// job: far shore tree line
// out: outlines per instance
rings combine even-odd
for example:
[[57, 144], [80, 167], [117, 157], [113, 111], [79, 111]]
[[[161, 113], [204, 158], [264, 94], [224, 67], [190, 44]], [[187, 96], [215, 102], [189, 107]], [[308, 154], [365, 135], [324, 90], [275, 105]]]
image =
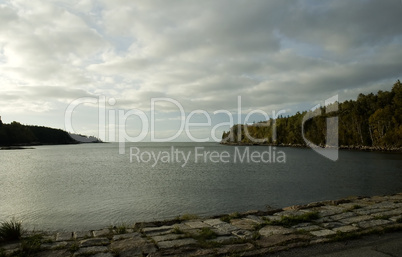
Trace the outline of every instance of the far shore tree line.
[[57, 129], [40, 126], [24, 125], [18, 122], [14, 121], [9, 124], [1, 123], [0, 126], [0, 145], [3, 146], [24, 145], [47, 144], [70, 144], [77, 143], [67, 132], [60, 129]]
[[[337, 111], [327, 113], [326, 110], [331, 106], [321, 107], [321, 115], [314, 117], [304, 123], [304, 136], [310, 141], [317, 145], [323, 146], [326, 144], [327, 118], [338, 116], [338, 124], [339, 146], [364, 146], [384, 148], [398, 148], [402, 147], [402, 83], [398, 80], [393, 86], [391, 91], [380, 91], [376, 94], [371, 93], [366, 95], [360, 93], [356, 100], [351, 100], [339, 103]], [[255, 144], [253, 138], [262, 140], [263, 144], [286, 145], [306, 145], [302, 135], [302, 125], [303, 117], [307, 114], [307, 110], [303, 112], [297, 112], [294, 116], [280, 117], [275, 120], [276, 126], [276, 142], [272, 138], [274, 120], [265, 121], [249, 125], [236, 125], [232, 127], [230, 131], [222, 133], [222, 143], [237, 144]], [[249, 138], [246, 134], [246, 130], [250, 134]]]

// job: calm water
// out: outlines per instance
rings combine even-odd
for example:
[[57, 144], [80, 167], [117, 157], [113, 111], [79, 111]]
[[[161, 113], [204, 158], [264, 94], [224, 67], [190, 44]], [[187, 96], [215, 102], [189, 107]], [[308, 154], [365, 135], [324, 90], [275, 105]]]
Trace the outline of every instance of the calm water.
[[[195, 144], [191, 143], [146, 143], [134, 144], [140, 151], [137, 155], [146, 151], [156, 153], [171, 153], [171, 146], [190, 155], [188, 163], [182, 168], [183, 163], [159, 163], [152, 168], [153, 161], [138, 163], [136, 159], [131, 163], [128, 148], [125, 155], [118, 155], [118, 145], [112, 143], [56, 146], [39, 146], [31, 150], [0, 151], [0, 220], [6, 220], [12, 217], [22, 220], [30, 228], [54, 230], [96, 229], [123, 222], [128, 223], [172, 218], [185, 213], [197, 214], [203, 216], [255, 209], [263, 209], [267, 206], [280, 207], [354, 195], [375, 195], [402, 192], [402, 154], [341, 151], [338, 162], [333, 162], [320, 156], [310, 149], [276, 148], [275, 152], [284, 151], [286, 158], [286, 163], [234, 163], [235, 147], [220, 145], [216, 143]], [[195, 146], [204, 147], [198, 154], [208, 151], [226, 152], [230, 155], [229, 163], [204, 162], [203, 156], [195, 156]], [[249, 147], [250, 154], [255, 151], [261, 152], [268, 151], [268, 147]], [[247, 147], [237, 147], [242, 155]], [[147, 155], [143, 154], [143, 160], [147, 159]]]

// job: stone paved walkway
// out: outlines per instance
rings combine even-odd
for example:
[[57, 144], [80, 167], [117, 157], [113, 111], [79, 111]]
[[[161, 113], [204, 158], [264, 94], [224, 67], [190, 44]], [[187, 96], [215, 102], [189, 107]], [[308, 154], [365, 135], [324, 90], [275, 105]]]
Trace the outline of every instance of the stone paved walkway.
[[252, 211], [245, 213], [237, 213], [217, 217], [198, 219], [190, 216], [168, 221], [137, 223], [131, 227], [108, 228], [94, 231], [77, 231], [65, 233], [42, 233], [38, 235], [31, 234], [18, 242], [0, 245], [0, 256], [94, 256], [98, 257], [131, 256], [259, 256], [282, 250], [340, 240], [346, 240], [369, 234], [402, 230], [402, 193], [394, 195], [386, 196], [377, 196], [368, 198], [356, 197], [332, 201], [319, 202], [301, 206], [293, 206], [282, 209], [266, 211]]

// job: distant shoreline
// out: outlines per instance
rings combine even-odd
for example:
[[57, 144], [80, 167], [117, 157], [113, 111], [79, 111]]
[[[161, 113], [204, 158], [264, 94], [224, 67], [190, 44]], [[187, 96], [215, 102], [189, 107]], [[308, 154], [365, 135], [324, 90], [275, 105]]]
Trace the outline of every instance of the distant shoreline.
[[32, 149], [36, 149], [32, 147], [18, 146], [2, 146], [1, 145], [0, 150], [17, 150]]
[[[356, 151], [377, 152], [398, 152], [402, 153], [402, 146], [401, 148], [393, 147], [392, 148], [388, 147], [383, 147], [361, 146], [362, 145], [353, 146], [355, 145], [349, 146], [342, 145], [337, 149], [342, 150], [352, 150]], [[281, 147], [302, 148], [311, 148], [307, 146], [306, 145], [294, 144], [270, 144], [248, 143], [242, 143], [222, 142], [221, 140], [220, 144], [224, 145], [235, 146], [268, 146]], [[320, 146], [320, 148], [324, 148], [326, 147]], [[332, 149], [328, 147], [327, 149]]]
[[0, 150], [17, 150], [32, 149], [36, 149], [32, 146], [41, 146], [64, 145], [71, 145], [90, 144], [107, 143], [109, 142], [75, 142], [71, 143], [55, 144], [45, 144], [37, 143], [29, 144], [11, 145], [0, 145]]

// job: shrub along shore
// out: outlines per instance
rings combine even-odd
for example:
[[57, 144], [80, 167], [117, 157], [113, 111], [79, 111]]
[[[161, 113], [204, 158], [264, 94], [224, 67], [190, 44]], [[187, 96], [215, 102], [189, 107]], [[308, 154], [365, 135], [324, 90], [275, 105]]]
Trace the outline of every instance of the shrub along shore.
[[253, 211], [203, 218], [187, 214], [173, 220], [135, 223], [131, 225], [123, 224], [99, 230], [63, 232], [24, 232], [20, 223], [14, 220], [9, 222], [2, 222], [0, 230], [0, 256], [95, 256], [99, 257], [128, 256], [225, 256], [229, 255], [256, 256], [289, 249], [334, 241], [354, 239], [368, 234], [389, 232], [402, 230], [402, 193], [393, 195], [366, 197], [351, 197], [338, 200], [317, 202], [304, 205], [291, 206], [281, 209], [273, 209], [265, 211]]

